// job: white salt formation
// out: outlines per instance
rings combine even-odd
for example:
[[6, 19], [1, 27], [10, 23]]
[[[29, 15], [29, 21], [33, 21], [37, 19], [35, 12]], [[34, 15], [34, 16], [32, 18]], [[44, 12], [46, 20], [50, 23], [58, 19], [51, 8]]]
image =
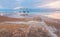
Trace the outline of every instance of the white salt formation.
[[[33, 27], [40, 27], [44, 30], [45, 28], [47, 30], [50, 37], [57, 37], [57, 36], [54, 32], [55, 29], [56, 31], [56, 28], [53, 29], [54, 28], [50, 27], [41, 19], [40, 21], [36, 16], [35, 19], [27, 22], [20, 22], [22, 21], [18, 22], [17, 21], [15, 22], [10, 21], [12, 22], [5, 21], [7, 22], [2, 22], [1, 24], [7, 23], [16, 24], [25, 24], [29, 25], [29, 27], [27, 33], [29, 33], [29, 32], [32, 26]], [[52, 28], [52, 29], [51, 29], [51, 28]]]

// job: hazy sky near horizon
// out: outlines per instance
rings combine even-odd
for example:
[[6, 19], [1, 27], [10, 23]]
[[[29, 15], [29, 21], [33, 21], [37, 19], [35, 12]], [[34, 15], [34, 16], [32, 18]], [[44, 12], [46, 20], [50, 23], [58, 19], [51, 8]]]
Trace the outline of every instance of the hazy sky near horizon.
[[13, 9], [22, 8], [53, 8], [60, 9], [60, 0], [0, 0], [0, 9], [3, 8], [15, 8]]

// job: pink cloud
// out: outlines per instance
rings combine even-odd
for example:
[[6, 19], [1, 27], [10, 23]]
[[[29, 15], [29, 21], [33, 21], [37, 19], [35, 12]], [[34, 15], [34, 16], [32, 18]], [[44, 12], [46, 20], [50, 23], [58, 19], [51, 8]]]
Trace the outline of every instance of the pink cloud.
[[49, 8], [60, 8], [60, 1], [56, 0], [46, 0], [42, 2], [42, 5], [41, 2], [38, 3], [34, 5], [36, 9], [37, 8], [42, 8], [40, 7], [44, 8], [42, 7]]

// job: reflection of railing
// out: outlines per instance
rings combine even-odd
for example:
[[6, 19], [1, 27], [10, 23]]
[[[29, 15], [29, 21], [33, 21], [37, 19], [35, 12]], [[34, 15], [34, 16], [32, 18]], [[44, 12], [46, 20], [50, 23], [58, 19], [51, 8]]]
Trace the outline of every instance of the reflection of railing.
[[23, 13], [29, 13], [29, 11], [23, 11]]
[[22, 8], [19, 10], [18, 8], [18, 12], [20, 12], [21, 14], [21, 12], [25, 13], [29, 13], [29, 9], [27, 8]]

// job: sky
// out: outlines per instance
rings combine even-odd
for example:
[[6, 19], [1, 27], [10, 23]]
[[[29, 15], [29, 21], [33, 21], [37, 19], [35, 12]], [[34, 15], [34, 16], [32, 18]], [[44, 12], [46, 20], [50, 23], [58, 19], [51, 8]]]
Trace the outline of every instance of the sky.
[[[0, 0], [0, 12], [1, 10], [4, 11], [1, 9], [6, 9], [4, 10], [8, 9], [12, 9], [16, 10], [14, 9], [24, 8], [35, 9], [31, 11], [37, 11], [46, 12], [44, 11], [49, 12], [53, 12], [60, 11], [60, 0]], [[51, 15], [54, 16], [56, 16], [54, 15], [58, 13], [55, 13], [48, 16], [52, 17], [51, 16]], [[59, 12], [58, 14], [60, 15]], [[39, 11], [39, 9], [40, 9], [40, 10]], [[10, 10], [11, 11], [13, 10]], [[46, 16], [47, 16], [47, 15], [46, 14]], [[8, 10], [8, 11], [9, 11], [9, 10]]]
[[[51, 11], [60, 11], [60, 0], [0, 0], [0, 11], [3, 11], [2, 9], [4, 9], [6, 11], [6, 9], [14, 9], [15, 10], [15, 9], [19, 9], [19, 8], [29, 8], [29, 9], [36, 9], [32, 11], [41, 11], [44, 12], [45, 10], [46, 12], [48, 11], [51, 12]], [[8, 10], [9, 11], [9, 10]], [[11, 10], [10, 11], [11, 11]], [[49, 11], [50, 10], [50, 11]]]
[[12, 9], [21, 8], [53, 8], [60, 9], [60, 0], [0, 0], [0, 9], [3, 8], [14, 8]]

